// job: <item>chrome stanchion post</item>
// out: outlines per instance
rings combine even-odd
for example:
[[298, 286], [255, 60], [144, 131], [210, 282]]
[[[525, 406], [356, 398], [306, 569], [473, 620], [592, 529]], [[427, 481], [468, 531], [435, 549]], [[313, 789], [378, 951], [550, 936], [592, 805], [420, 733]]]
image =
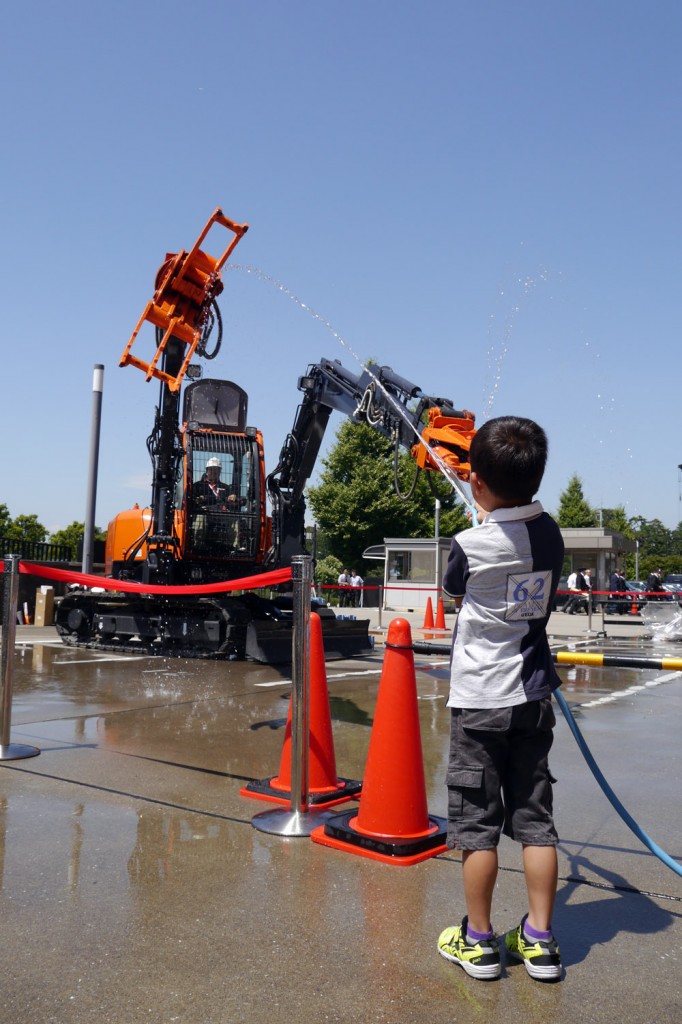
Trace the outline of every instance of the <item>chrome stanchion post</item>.
[[597, 636], [601, 638], [607, 638], [607, 633], [605, 627], [605, 611], [608, 598], [603, 595], [600, 595], [600, 601], [601, 621], [601, 630], [597, 632]]
[[292, 716], [291, 745], [292, 756], [291, 775], [291, 813], [303, 814], [308, 811], [309, 793], [308, 789], [309, 771], [309, 714], [310, 692], [310, 632], [312, 561], [310, 556], [296, 556], [292, 560], [293, 604], [292, 666]]
[[291, 793], [289, 810], [280, 808], [258, 813], [252, 820], [252, 825], [260, 831], [288, 837], [309, 836], [313, 830], [330, 818], [332, 811], [309, 811], [309, 779], [308, 775], [309, 755], [310, 653], [310, 630], [312, 563], [311, 556], [301, 555], [292, 557], [293, 609], [292, 654], [291, 745]]
[[3, 590], [2, 653], [2, 697], [0, 709], [0, 761], [24, 758], [39, 755], [40, 749], [32, 746], [10, 743], [13, 670], [14, 649], [15, 645], [19, 586], [19, 555], [6, 555], [4, 559]]
[[592, 624], [593, 609], [592, 605], [593, 599], [592, 591], [590, 589], [587, 593], [587, 610], [588, 620], [587, 633], [591, 634], [594, 632]]

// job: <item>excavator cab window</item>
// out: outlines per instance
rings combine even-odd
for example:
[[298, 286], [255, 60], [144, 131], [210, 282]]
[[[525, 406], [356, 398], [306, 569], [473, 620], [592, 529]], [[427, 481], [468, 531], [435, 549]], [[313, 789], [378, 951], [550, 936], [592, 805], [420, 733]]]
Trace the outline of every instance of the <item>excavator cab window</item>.
[[189, 556], [194, 561], [219, 564], [224, 574], [226, 563], [241, 563], [255, 560], [258, 549], [258, 532], [260, 524], [258, 462], [252, 438], [241, 435], [202, 434], [196, 435], [188, 452], [188, 480], [186, 502], [188, 525]]

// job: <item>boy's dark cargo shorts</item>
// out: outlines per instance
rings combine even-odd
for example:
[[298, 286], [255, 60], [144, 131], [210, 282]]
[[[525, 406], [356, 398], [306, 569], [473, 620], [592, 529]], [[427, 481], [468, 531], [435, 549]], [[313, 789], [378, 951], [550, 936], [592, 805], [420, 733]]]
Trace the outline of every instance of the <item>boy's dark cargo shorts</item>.
[[501, 831], [522, 844], [542, 846], [557, 845], [558, 839], [553, 820], [552, 778], [548, 765], [548, 755], [552, 744], [555, 719], [551, 699], [547, 698], [506, 708], [480, 710], [452, 708], [450, 755], [447, 777], [448, 795], [448, 846], [464, 850], [483, 850], [498, 847]]

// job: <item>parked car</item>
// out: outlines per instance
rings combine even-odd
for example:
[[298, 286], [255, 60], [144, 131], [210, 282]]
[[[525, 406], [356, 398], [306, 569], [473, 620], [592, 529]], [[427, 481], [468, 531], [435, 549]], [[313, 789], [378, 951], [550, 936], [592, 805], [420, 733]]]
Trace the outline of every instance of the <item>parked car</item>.
[[662, 582], [665, 589], [677, 597], [678, 604], [682, 605], [682, 574], [668, 573]]
[[[634, 581], [626, 581], [626, 585], [628, 590], [631, 594], [635, 595], [639, 592], [646, 592], [646, 581], [636, 580]], [[636, 598], [634, 597], [629, 599], [630, 611], [634, 605], [638, 613], [646, 604], [648, 600], [644, 597]]]
[[623, 593], [623, 596], [608, 601], [605, 606], [605, 610], [606, 614], [631, 614], [634, 608], [638, 614], [647, 603], [647, 598], [635, 596], [639, 593], [647, 591], [644, 581], [634, 581], [626, 581], [627, 591]]

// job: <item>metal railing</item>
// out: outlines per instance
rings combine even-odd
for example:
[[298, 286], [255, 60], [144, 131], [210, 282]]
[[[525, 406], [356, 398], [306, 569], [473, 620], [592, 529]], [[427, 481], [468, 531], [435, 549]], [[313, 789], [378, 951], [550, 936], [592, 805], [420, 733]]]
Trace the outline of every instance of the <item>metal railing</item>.
[[72, 548], [68, 545], [45, 542], [24, 541], [18, 542], [14, 539], [0, 536], [0, 558], [10, 554], [18, 554], [21, 559], [40, 562], [68, 562], [72, 560]]

